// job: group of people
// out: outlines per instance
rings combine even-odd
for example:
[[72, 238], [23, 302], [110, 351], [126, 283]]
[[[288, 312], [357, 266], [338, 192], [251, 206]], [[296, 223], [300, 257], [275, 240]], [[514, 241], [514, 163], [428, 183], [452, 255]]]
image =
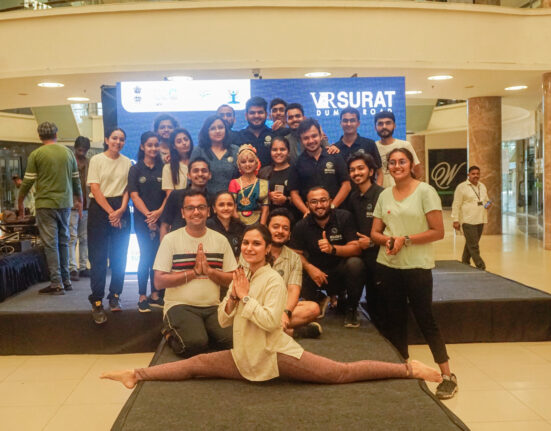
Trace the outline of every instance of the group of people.
[[[374, 127], [381, 140], [375, 142], [358, 134], [360, 114], [354, 107], [341, 110], [340, 117], [343, 136], [331, 146], [317, 121], [304, 115], [302, 105], [274, 98], [269, 105], [263, 98], [253, 97], [246, 104], [247, 129], [232, 131], [236, 113], [226, 104], [204, 121], [195, 147], [192, 136], [170, 114], [157, 117], [153, 131], [142, 133], [136, 165], [121, 153], [127, 136], [120, 127], [106, 132], [103, 152], [92, 157], [86, 168], [86, 186], [90, 188], [87, 229], [90, 266], [92, 317], [98, 325], [108, 321], [103, 305], [108, 262], [111, 272], [108, 299], [110, 312], [120, 311], [130, 226], [129, 199], [134, 203], [133, 221], [140, 248], [138, 310], [148, 312], [153, 307], [164, 307], [163, 335], [174, 352], [188, 359], [172, 366], [107, 375], [133, 387], [137, 380], [187, 378], [201, 375], [264, 380], [285, 374], [300, 380], [338, 382], [390, 377], [417, 377], [441, 381], [436, 394], [443, 399], [454, 396], [458, 382], [450, 370], [446, 348], [432, 313], [432, 272], [435, 263], [431, 243], [444, 237], [441, 201], [433, 187], [416, 179], [423, 170], [410, 143], [393, 138], [396, 117], [389, 111], [376, 114]], [[319, 337], [322, 332], [319, 320], [330, 306], [344, 314], [344, 327], [359, 328], [358, 305], [365, 285], [369, 318], [407, 360], [408, 356], [407, 331], [408, 309], [412, 310], [440, 369], [440, 374], [414, 362], [400, 368], [364, 361], [346, 367], [306, 353], [291, 338]], [[72, 208], [69, 190], [73, 190], [75, 213], [82, 214], [80, 166], [67, 148], [60, 146], [72, 184], [63, 188], [69, 199], [57, 208]], [[70, 272], [61, 265], [61, 274], [42, 293], [61, 294], [70, 289]], [[64, 258], [62, 231], [52, 242], [58, 251], [58, 261], [47, 258], [51, 274], [60, 268], [59, 257]], [[27, 190], [37, 175], [31, 154], [22, 190]], [[41, 232], [46, 231], [38, 202], [41, 188], [37, 187], [37, 221]], [[273, 122], [272, 129], [265, 126], [269, 114]], [[213, 347], [221, 353], [204, 354]], [[318, 367], [315, 376], [306, 370]]]

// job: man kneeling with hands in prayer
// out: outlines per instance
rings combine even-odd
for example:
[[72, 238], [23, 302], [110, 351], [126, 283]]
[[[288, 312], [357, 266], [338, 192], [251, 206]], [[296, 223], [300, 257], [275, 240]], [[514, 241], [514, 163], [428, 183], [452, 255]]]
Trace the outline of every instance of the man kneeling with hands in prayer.
[[220, 299], [220, 287], [227, 288], [232, 280], [232, 272], [238, 267], [230, 245], [224, 236], [206, 227], [206, 222], [209, 212], [206, 195], [201, 191], [187, 190], [183, 200], [182, 215], [186, 222], [185, 227], [169, 233], [163, 239], [159, 248], [153, 268], [155, 272], [155, 284], [157, 289], [166, 289], [165, 296], [163, 333], [173, 351], [180, 356], [189, 357], [207, 351], [210, 346], [220, 350], [232, 348], [232, 327], [222, 328], [218, 322], [217, 310]]

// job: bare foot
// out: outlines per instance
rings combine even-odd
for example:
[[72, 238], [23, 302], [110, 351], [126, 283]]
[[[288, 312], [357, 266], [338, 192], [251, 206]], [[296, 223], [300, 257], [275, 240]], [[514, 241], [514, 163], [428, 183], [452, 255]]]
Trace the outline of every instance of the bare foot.
[[122, 383], [126, 388], [130, 389], [134, 388], [138, 381], [134, 370], [123, 370], [125, 371], [106, 372], [101, 374], [100, 379], [108, 379], [118, 381]]
[[436, 382], [438, 383], [442, 381], [442, 377], [439, 371], [421, 362], [416, 360], [411, 360], [412, 378], [420, 379], [432, 382]]

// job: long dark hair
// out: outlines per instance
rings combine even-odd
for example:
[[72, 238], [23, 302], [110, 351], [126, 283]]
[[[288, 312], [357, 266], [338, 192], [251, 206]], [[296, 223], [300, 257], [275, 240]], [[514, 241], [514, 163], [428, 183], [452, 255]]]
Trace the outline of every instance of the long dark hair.
[[180, 155], [175, 146], [175, 139], [177, 135], [182, 133], [186, 135], [190, 142], [190, 149], [188, 155], [188, 160], [194, 147], [192, 138], [189, 132], [184, 128], [176, 128], [171, 134], [169, 139], [170, 159], [170, 167], [173, 184], [175, 185], [179, 183], [179, 164], [181, 159]]
[[[243, 234], [243, 239], [247, 232], [255, 230], [259, 232], [265, 242], [267, 247], [272, 244], [272, 237], [270, 232], [268, 228], [261, 224], [256, 224], [254, 225], [250, 225], [245, 228]], [[266, 262], [272, 266], [274, 261], [273, 257], [270, 251], [266, 256]]]
[[[126, 139], [126, 133], [122, 128], [118, 127], [114, 127], [106, 130], [104, 136], [107, 140], [115, 131], [121, 131]], [[104, 139], [103, 147], [104, 151], [107, 151], [108, 150], [108, 146]]]
[[[272, 175], [274, 171], [274, 164], [272, 159], [271, 164], [267, 166], [262, 168], [261, 171], [262, 175], [259, 174], [259, 178], [270, 180]], [[287, 138], [283, 136], [273, 136], [270, 146], [270, 152], [275, 142], [279, 141], [283, 142], [287, 149], [289, 154], [290, 153], [290, 144]], [[290, 162], [290, 155], [289, 155], [287, 161]]]
[[224, 126], [225, 130], [225, 135], [223, 141], [223, 146], [226, 150], [230, 145], [229, 136], [229, 130], [228, 126], [221, 116], [217, 115], [212, 115], [206, 118], [200, 130], [199, 135], [199, 147], [206, 149], [211, 146], [211, 141], [209, 135], [209, 128], [216, 120], [220, 120]]
[[[414, 164], [414, 159], [412, 154], [408, 149], [404, 148], [396, 148], [394, 149], [388, 153], [387, 158], [387, 170], [388, 168], [388, 163], [390, 159], [391, 155], [397, 152], [400, 152], [406, 156], [406, 157], [410, 162], [411, 168], [413, 168]], [[416, 179], [416, 177], [412, 169], [410, 169], [410, 174], [412, 178]]]
[[[143, 149], [142, 151], [142, 146], [145, 146], [145, 143], [151, 138], [156, 138], [160, 141], [159, 137], [156, 133], [149, 131], [142, 133], [140, 140], [140, 146], [138, 150], [137, 159], [142, 161], [145, 157], [145, 153]], [[161, 161], [161, 157], [159, 152], [154, 162], [157, 162], [157, 160]]]

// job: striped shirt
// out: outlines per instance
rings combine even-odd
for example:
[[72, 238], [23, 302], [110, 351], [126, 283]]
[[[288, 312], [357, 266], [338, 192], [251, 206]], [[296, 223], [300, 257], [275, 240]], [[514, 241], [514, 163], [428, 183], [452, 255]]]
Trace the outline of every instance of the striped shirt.
[[[237, 265], [232, 249], [226, 238], [217, 232], [207, 228], [205, 235], [197, 238], [188, 234], [184, 227], [165, 235], [157, 253], [153, 269], [169, 273], [190, 270], [195, 266], [197, 247], [202, 244], [209, 266], [225, 272], [230, 272], [236, 269]], [[204, 275], [179, 286], [166, 289], [164, 298], [165, 302], [164, 312], [166, 313], [171, 306], [183, 304], [201, 307], [214, 306], [218, 305], [220, 301], [220, 286]]]

